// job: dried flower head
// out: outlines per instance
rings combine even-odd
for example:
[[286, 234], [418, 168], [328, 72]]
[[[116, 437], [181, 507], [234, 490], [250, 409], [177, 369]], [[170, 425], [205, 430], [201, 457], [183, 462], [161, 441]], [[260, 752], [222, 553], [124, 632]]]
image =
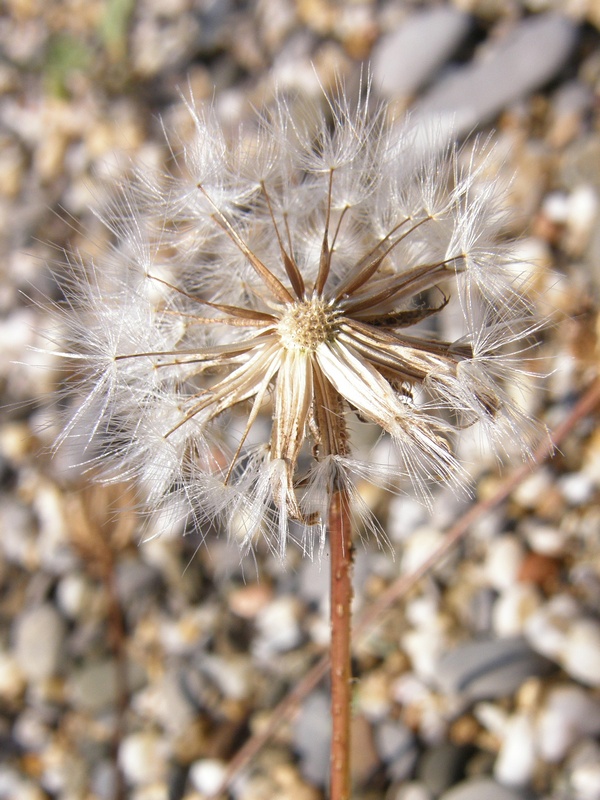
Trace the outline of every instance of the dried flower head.
[[[281, 98], [234, 142], [228, 141], [210, 109], [191, 109], [196, 131], [173, 175], [155, 178], [143, 173], [118, 197], [105, 219], [116, 240], [110, 256], [73, 277], [65, 318], [76, 340], [67, 354], [81, 363], [86, 394], [62, 437], [84, 441], [89, 465], [100, 461], [108, 478], [136, 478], [155, 507], [182, 495], [200, 522], [223, 525], [248, 546], [262, 530], [282, 553], [290, 526], [324, 535], [331, 493], [337, 485], [356, 495], [352, 482], [357, 476], [389, 485], [406, 475], [425, 499], [431, 482], [465, 482], [451, 447], [455, 430], [478, 422], [496, 444], [508, 437], [529, 448], [531, 425], [502, 384], [519, 368], [518, 344], [531, 328], [528, 305], [496, 239], [503, 212], [496, 187], [470, 159], [408, 127], [388, 126], [383, 111], [368, 112], [368, 97], [352, 108], [342, 92], [319, 113], [299, 115]], [[391, 438], [396, 456], [392, 464], [358, 460], [351, 451], [351, 416], [374, 423]], [[270, 432], [265, 431], [265, 409], [270, 413]]]

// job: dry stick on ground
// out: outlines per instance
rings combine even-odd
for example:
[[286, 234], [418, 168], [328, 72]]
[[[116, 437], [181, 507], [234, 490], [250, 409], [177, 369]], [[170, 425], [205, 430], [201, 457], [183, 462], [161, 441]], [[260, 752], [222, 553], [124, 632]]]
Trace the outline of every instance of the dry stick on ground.
[[330, 507], [329, 528], [331, 587], [330, 599], [331, 635], [330, 657], [331, 665], [331, 702], [332, 728], [330, 770], [330, 800], [349, 800], [351, 792], [350, 769], [351, 675], [351, 619], [353, 554], [352, 529], [349, 506], [350, 501], [346, 491], [339, 489], [333, 494]]
[[109, 569], [102, 575], [108, 599], [107, 622], [110, 635], [110, 643], [115, 657], [115, 676], [116, 696], [115, 703], [116, 719], [111, 747], [112, 759], [115, 769], [115, 783], [114, 800], [126, 800], [126, 790], [123, 772], [119, 764], [119, 752], [125, 731], [125, 718], [129, 705], [129, 685], [127, 671], [126, 634], [123, 610], [118, 592], [116, 576], [116, 558], [114, 553]]
[[[401, 576], [362, 614], [354, 630], [355, 638], [370, 632], [382, 613], [403, 596], [455, 546], [466, 534], [472, 525], [507, 498], [527, 475], [549, 458], [581, 420], [594, 411], [600, 403], [600, 379], [596, 379], [586, 391], [565, 419], [535, 450], [531, 462], [524, 464], [509, 476], [492, 496], [473, 505], [447, 532], [442, 543], [420, 567], [409, 575]], [[274, 709], [268, 724], [246, 742], [229, 763], [222, 785], [211, 797], [215, 798], [225, 790], [232, 780], [258, 753], [285, 719], [289, 718], [303, 700], [320, 682], [327, 673], [330, 663], [329, 655], [325, 655], [309, 670], [301, 681]]]
[[[129, 543], [136, 529], [136, 517], [132, 512], [133, 500], [126, 490], [115, 498], [108, 487], [94, 486], [69, 494], [68, 518], [71, 543], [80, 555], [89, 574], [102, 582], [107, 599], [106, 622], [109, 647], [114, 657], [115, 679], [115, 724], [110, 744], [111, 757], [115, 771], [115, 785], [112, 800], [126, 800], [127, 794], [124, 777], [118, 761], [118, 755], [125, 731], [125, 719], [130, 700], [127, 673], [127, 640], [124, 613], [117, 585], [117, 567], [120, 554]], [[130, 512], [120, 514], [116, 510]]]

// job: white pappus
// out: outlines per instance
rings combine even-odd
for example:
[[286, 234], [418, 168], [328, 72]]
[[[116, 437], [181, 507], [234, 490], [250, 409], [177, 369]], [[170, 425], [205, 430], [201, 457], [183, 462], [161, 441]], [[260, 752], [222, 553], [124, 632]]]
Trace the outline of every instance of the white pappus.
[[[399, 474], [409, 478], [421, 498], [427, 500], [432, 482], [466, 483], [451, 446], [456, 430], [477, 422], [500, 449], [505, 438], [520, 442], [527, 456], [538, 429], [506, 390], [505, 381], [518, 375], [525, 340], [537, 328], [519, 280], [513, 275], [509, 250], [497, 242], [503, 216], [502, 195], [493, 179], [487, 178], [485, 160], [458, 153], [451, 143], [423, 142], [410, 124], [387, 124], [385, 109], [370, 110], [368, 86], [363, 99], [353, 105], [341, 90], [318, 111], [298, 115], [294, 104], [278, 97], [236, 141], [228, 141], [210, 108], [191, 108], [196, 133], [169, 175], [138, 174], [119, 194], [104, 219], [116, 242], [104, 261], [84, 266], [74, 263], [65, 291], [66, 355], [76, 367], [81, 399], [61, 438], [79, 444], [89, 467], [101, 466], [104, 479], [136, 479], [150, 507], [158, 508], [182, 495], [199, 524], [224, 529], [249, 547], [262, 532], [282, 555], [291, 527], [309, 534], [307, 541], [324, 541], [331, 492], [341, 485], [361, 504], [353, 483], [358, 477], [394, 487]], [[351, 414], [374, 424], [390, 437], [397, 460], [389, 465], [355, 457], [348, 424]], [[460, 336], [446, 341], [437, 322], [451, 299], [460, 312]], [[271, 430], [261, 442], [257, 429], [267, 416]]]

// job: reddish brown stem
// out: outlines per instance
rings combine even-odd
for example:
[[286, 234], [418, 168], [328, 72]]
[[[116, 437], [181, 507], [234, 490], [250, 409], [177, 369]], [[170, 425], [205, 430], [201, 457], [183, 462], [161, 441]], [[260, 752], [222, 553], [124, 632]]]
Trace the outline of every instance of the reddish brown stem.
[[336, 490], [331, 501], [329, 527], [331, 586], [330, 600], [331, 604], [331, 642], [330, 657], [332, 733], [330, 767], [330, 800], [349, 800], [351, 791], [350, 776], [351, 670], [351, 616], [353, 553], [351, 522], [349, 512], [349, 498], [344, 490]]

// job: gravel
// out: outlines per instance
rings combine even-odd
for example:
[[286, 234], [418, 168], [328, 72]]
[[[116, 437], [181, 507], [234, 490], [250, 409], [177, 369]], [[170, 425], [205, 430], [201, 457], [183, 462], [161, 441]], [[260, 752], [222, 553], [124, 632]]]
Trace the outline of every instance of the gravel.
[[[293, 546], [283, 566], [263, 547], [243, 561], [234, 542], [184, 531], [180, 513], [150, 523], [138, 517], [132, 489], [91, 484], [72, 452], [50, 455], [69, 396], [56, 394], [73, 376], [48, 352], [61, 346], [49, 309], [62, 295], [64, 247], [92, 259], [111, 245], [94, 212], [102, 209], [133, 163], [162, 169], [170, 157], [162, 125], [176, 148], [188, 137], [189, 119], [181, 96], [214, 103], [215, 113], [234, 129], [279, 86], [296, 103], [341, 79], [354, 92], [364, 60], [372, 61], [374, 93], [417, 118], [444, 115], [461, 138], [476, 132], [494, 144], [487, 169], [513, 183], [505, 235], [521, 237], [516, 249], [533, 305], [552, 322], [543, 330], [532, 368], [548, 375], [527, 386], [529, 411], [552, 427], [563, 419], [598, 371], [600, 265], [600, 16], [596, 3], [570, 3], [568, 17], [548, 3], [517, 1], [334, 3], [323, 0], [277, 0], [272, 3], [146, 1], [142, 3], [80, 3], [11, 1], [0, 21], [0, 346], [0, 782], [0, 800], [203, 800], [217, 787], [239, 746], [268, 723], [273, 709], [328, 647], [328, 559], [309, 559]], [[547, 466], [534, 470], [505, 502], [475, 525], [448, 558], [380, 618], [354, 648], [355, 730], [355, 800], [600, 800], [600, 440], [596, 412], [576, 427]], [[392, 583], [416, 568], [470, 504], [488, 499], [517, 464], [508, 454], [504, 467], [467, 430], [456, 446], [472, 479], [473, 499], [435, 490], [432, 513], [410, 496], [363, 493], [392, 543], [357, 542], [356, 611], [368, 609]], [[329, 718], [326, 682], [312, 691], [229, 786], [232, 800], [322, 800], [327, 782]]]

